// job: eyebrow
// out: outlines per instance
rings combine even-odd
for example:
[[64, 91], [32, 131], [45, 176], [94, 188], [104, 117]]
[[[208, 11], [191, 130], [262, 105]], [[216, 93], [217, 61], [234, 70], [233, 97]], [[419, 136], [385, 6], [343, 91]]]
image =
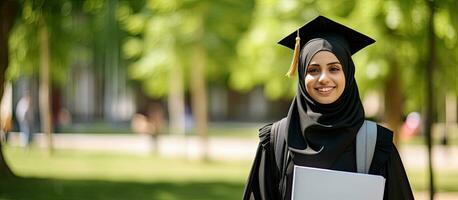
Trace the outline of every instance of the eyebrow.
[[[328, 65], [338, 64], [341, 65], [341, 63], [337, 61], [336, 62], [332, 62], [327, 64]], [[314, 63], [313, 63], [308, 66], [320, 66], [320, 64]]]
[[336, 64], [340, 64], [340, 62], [336, 61], [337, 62], [333, 62], [326, 64], [329, 65]]

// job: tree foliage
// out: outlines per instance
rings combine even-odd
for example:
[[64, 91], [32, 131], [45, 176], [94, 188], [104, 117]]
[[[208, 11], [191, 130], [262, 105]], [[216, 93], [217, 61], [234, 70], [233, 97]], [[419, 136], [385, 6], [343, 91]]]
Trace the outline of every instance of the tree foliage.
[[[171, 67], [182, 67], [186, 71], [192, 70], [194, 62], [191, 55], [197, 45], [201, 45], [205, 53], [207, 81], [224, 84], [228, 73], [228, 68], [236, 56], [235, 51], [236, 45], [242, 33], [246, 30], [250, 20], [253, 4], [249, 1], [200, 1], [190, 0], [188, 1], [146, 1], [142, 10], [134, 11], [133, 6], [125, 2], [120, 5], [118, 11], [118, 18], [123, 27], [131, 34], [124, 43], [123, 48], [124, 56], [132, 62], [129, 73], [132, 78], [142, 82], [145, 92], [156, 97], [161, 97], [168, 94], [169, 75]], [[184, 77], [187, 81], [190, 77]]]
[[[238, 1], [232, 0], [211, 1], [188, 0], [184, 1], [146, 0], [137, 1], [129, 0], [112, 1], [102, 0], [81, 1], [69, 0], [46, 1], [40, 0], [20, 0], [21, 10], [9, 42], [11, 63], [8, 73], [8, 78], [14, 78], [22, 74], [37, 74], [38, 52], [37, 28], [42, 18], [49, 23], [52, 74], [53, 80], [61, 83], [65, 82], [69, 63], [83, 59], [95, 62], [96, 66], [106, 61], [106, 54], [93, 52], [102, 52], [106, 45], [103, 41], [123, 39], [122, 44], [123, 59], [127, 60], [129, 76], [142, 83], [145, 92], [151, 96], [160, 97], [168, 95], [171, 67], [179, 67], [184, 70], [186, 87], [193, 64], [192, 53], [198, 43], [205, 52], [206, 74], [207, 81], [213, 84], [221, 84], [240, 91], [249, 91], [256, 86], [263, 86], [266, 95], [273, 99], [293, 96], [296, 89], [296, 80], [283, 77], [290, 64], [292, 55], [291, 51], [276, 44], [281, 38], [317, 15], [321, 14], [346, 24], [375, 38], [378, 42], [353, 56], [357, 67], [356, 77], [363, 97], [368, 90], [381, 90], [386, 87], [384, 83], [393, 74], [393, 64], [399, 65], [400, 81], [399, 86], [404, 93], [405, 113], [420, 109], [425, 95], [423, 91], [425, 81], [422, 76], [425, 72], [427, 6], [424, 0], [406, 0], [373, 1], [351, 0], [332, 2], [310, 0], [294, 1], [270, 0]], [[443, 94], [447, 92], [458, 93], [457, 69], [458, 59], [457, 55], [458, 19], [456, 12], [458, 5], [453, 0], [435, 0], [436, 7], [435, 28], [438, 54], [436, 80], [443, 80], [434, 82], [435, 88]], [[102, 24], [106, 22], [106, 7], [109, 2], [115, 6], [117, 22], [128, 35], [114, 36]]]
[[69, 53], [72, 42], [73, 30], [71, 18], [72, 4], [70, 0], [44, 1], [23, 0], [19, 2], [21, 6], [9, 41], [10, 55], [10, 65], [7, 73], [8, 79], [14, 79], [22, 75], [26, 75], [30, 76], [39, 72], [40, 46], [38, 34], [39, 27], [45, 24], [48, 26], [50, 41], [50, 51], [51, 57], [50, 64], [52, 67], [51, 76], [53, 80], [61, 85], [66, 81], [66, 70], [68, 69]]

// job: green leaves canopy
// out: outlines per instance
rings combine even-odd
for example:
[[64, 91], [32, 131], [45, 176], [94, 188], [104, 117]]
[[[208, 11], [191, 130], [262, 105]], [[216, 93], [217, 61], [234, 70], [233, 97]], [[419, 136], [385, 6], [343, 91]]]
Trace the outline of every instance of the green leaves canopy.
[[249, 24], [252, 6], [251, 2], [227, 1], [188, 1], [147, 1], [141, 10], [134, 12], [131, 5], [126, 3], [120, 5], [118, 19], [123, 26], [131, 35], [124, 43], [123, 50], [125, 57], [132, 62], [129, 73], [132, 78], [141, 81], [145, 92], [152, 96], [159, 97], [167, 95], [171, 68], [180, 67], [192, 71], [193, 61], [190, 56], [197, 45], [202, 45], [205, 52], [206, 73], [208, 81], [223, 85], [229, 72], [229, 67], [236, 55], [235, 49], [239, 38]]

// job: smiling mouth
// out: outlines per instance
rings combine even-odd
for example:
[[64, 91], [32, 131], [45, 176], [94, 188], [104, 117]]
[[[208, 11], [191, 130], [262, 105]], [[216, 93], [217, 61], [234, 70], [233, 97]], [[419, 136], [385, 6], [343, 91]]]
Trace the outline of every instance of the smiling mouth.
[[324, 87], [320, 88], [315, 88], [318, 92], [320, 94], [324, 95], [328, 95], [336, 88], [334, 87]]

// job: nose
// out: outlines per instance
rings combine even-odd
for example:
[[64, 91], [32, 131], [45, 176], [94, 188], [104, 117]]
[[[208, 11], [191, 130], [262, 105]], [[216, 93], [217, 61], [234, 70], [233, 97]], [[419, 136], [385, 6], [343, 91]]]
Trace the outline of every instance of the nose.
[[326, 72], [322, 72], [319, 76], [318, 78], [318, 82], [321, 84], [327, 84], [329, 81], [329, 76]]

